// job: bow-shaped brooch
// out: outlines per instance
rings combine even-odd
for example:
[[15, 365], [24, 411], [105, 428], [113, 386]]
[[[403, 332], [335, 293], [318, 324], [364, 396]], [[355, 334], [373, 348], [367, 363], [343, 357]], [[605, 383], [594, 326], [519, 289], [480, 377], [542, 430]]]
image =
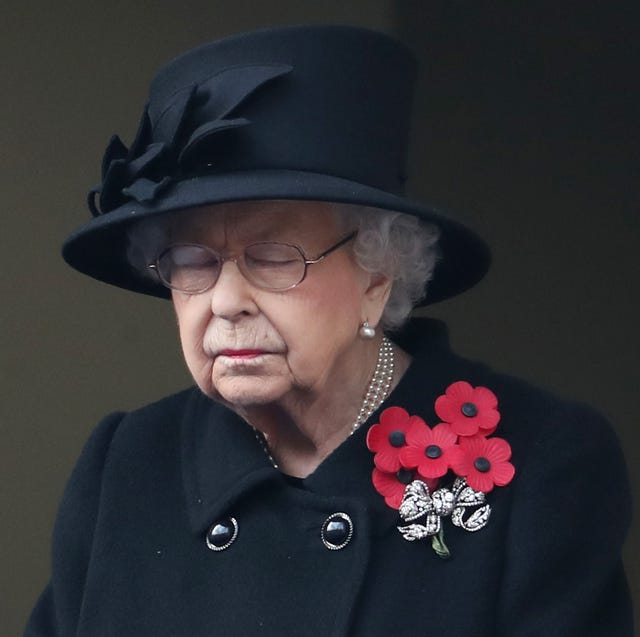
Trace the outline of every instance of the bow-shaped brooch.
[[[488, 522], [491, 512], [491, 506], [485, 503], [485, 494], [468, 486], [464, 478], [458, 477], [454, 482], [451, 489], [445, 488], [436, 489], [431, 495], [428, 485], [421, 480], [414, 480], [407, 486], [399, 510], [399, 514], [403, 521], [410, 524], [397, 527], [404, 539], [411, 541], [432, 538], [432, 548], [442, 557], [450, 557], [442, 536], [442, 518], [450, 516], [453, 524], [466, 530], [472, 532], [482, 529]], [[468, 509], [480, 506], [466, 520], [463, 516]], [[424, 524], [413, 523], [425, 515]]]
[[[486, 495], [496, 486], [506, 486], [512, 479], [516, 471], [510, 461], [511, 447], [504, 439], [489, 436], [494, 432], [500, 419], [496, 396], [486, 387], [474, 387], [465, 381], [459, 381], [450, 385], [435, 403], [435, 414], [443, 421], [430, 428], [420, 416], [410, 415], [401, 407], [389, 407], [381, 413], [380, 422], [373, 425], [367, 433], [367, 446], [374, 454], [373, 485], [391, 508], [398, 509], [402, 524], [397, 526], [404, 539], [411, 541], [431, 539], [432, 547], [440, 557], [449, 558], [450, 552], [444, 541], [443, 519], [450, 517], [453, 524], [467, 531], [474, 532], [486, 527], [492, 509], [486, 502]], [[450, 487], [438, 487], [441, 481], [451, 474], [455, 477]]]
[[[129, 149], [116, 134], [110, 140], [102, 160], [102, 183], [89, 191], [88, 202], [94, 217], [104, 214], [131, 200], [142, 202], [151, 201], [172, 183], [189, 175], [215, 171], [216, 165], [223, 153], [222, 142], [228, 138], [220, 133], [245, 127], [251, 123], [249, 119], [233, 115], [247, 98], [266, 84], [292, 70], [291, 65], [275, 64], [241, 65], [227, 68], [206, 79], [177, 91], [159, 113], [151, 115], [148, 105], [144, 110], [134, 141]], [[99, 206], [95, 196], [99, 194]]]

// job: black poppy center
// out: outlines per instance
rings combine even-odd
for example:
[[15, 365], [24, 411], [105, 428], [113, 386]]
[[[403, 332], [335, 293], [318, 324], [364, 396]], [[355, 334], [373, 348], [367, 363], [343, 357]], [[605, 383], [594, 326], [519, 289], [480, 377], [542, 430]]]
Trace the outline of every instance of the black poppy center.
[[464, 416], [469, 417], [473, 417], [477, 415], [478, 411], [477, 406], [473, 403], [469, 402], [465, 402], [461, 407], [461, 411]]
[[410, 470], [404, 469], [400, 469], [396, 475], [399, 482], [406, 485], [412, 482], [414, 478], [414, 472]]
[[395, 430], [389, 434], [389, 442], [392, 446], [397, 448], [406, 445], [405, 435], [403, 431]]
[[425, 456], [431, 459], [435, 459], [439, 458], [442, 454], [442, 448], [437, 445], [431, 444], [425, 450]]
[[480, 472], [485, 473], [489, 471], [491, 466], [490, 462], [487, 458], [483, 457], [479, 457], [475, 459], [474, 464], [475, 468]]

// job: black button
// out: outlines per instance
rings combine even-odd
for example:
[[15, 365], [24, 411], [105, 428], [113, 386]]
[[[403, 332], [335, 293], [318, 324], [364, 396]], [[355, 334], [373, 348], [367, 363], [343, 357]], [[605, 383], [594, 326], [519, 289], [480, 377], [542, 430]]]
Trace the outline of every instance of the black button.
[[322, 541], [326, 548], [333, 550], [338, 550], [344, 548], [349, 542], [353, 534], [353, 525], [351, 519], [346, 513], [340, 512], [331, 515], [326, 519], [322, 527], [321, 534]]
[[233, 517], [228, 517], [218, 521], [211, 526], [206, 536], [206, 543], [208, 548], [214, 551], [221, 551], [229, 547], [235, 540], [238, 533], [238, 525], [237, 520]]
[[474, 462], [474, 467], [480, 472], [485, 473], [489, 471], [491, 467], [491, 463], [487, 458], [483, 457], [477, 457]]

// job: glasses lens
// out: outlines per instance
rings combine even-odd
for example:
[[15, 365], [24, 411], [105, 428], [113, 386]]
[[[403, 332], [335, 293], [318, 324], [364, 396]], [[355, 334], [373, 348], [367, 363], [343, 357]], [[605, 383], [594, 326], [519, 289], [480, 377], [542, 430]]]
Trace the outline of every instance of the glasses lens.
[[246, 275], [256, 286], [274, 290], [282, 290], [290, 288], [296, 285], [303, 279], [305, 271], [305, 263], [304, 258], [299, 249], [294, 246], [280, 243], [264, 242], [251, 245], [246, 248], [244, 254], [244, 267], [246, 271]]
[[171, 288], [185, 292], [196, 293], [208, 289], [218, 277], [220, 269], [220, 259], [218, 255], [206, 247], [197, 245], [175, 245], [167, 249], [158, 259], [158, 273], [162, 281]]

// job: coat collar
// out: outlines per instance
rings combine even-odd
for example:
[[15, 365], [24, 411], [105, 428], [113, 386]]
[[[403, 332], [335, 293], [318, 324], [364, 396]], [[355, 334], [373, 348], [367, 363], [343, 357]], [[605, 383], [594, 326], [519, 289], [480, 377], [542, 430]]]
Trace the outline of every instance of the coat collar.
[[[184, 487], [191, 526], [195, 533], [202, 533], [217, 519], [227, 514], [236, 502], [259, 486], [271, 481], [284, 487], [284, 480], [279, 471], [273, 468], [250, 426], [232, 411], [212, 401], [198, 391], [194, 391], [187, 402], [182, 424], [181, 447]], [[303, 483], [306, 492], [321, 497], [358, 497], [378, 520], [378, 528], [385, 529], [396, 524], [396, 512], [388, 508], [372, 484], [373, 457], [365, 442], [367, 429], [377, 421], [381, 410], [396, 405], [421, 416], [430, 424], [436, 423], [433, 405], [436, 397], [461, 373], [460, 360], [450, 352], [446, 327], [438, 321], [422, 319], [412, 321], [406, 329], [391, 338], [412, 355], [413, 361], [402, 380], [383, 404], [355, 434], [346, 439]]]

